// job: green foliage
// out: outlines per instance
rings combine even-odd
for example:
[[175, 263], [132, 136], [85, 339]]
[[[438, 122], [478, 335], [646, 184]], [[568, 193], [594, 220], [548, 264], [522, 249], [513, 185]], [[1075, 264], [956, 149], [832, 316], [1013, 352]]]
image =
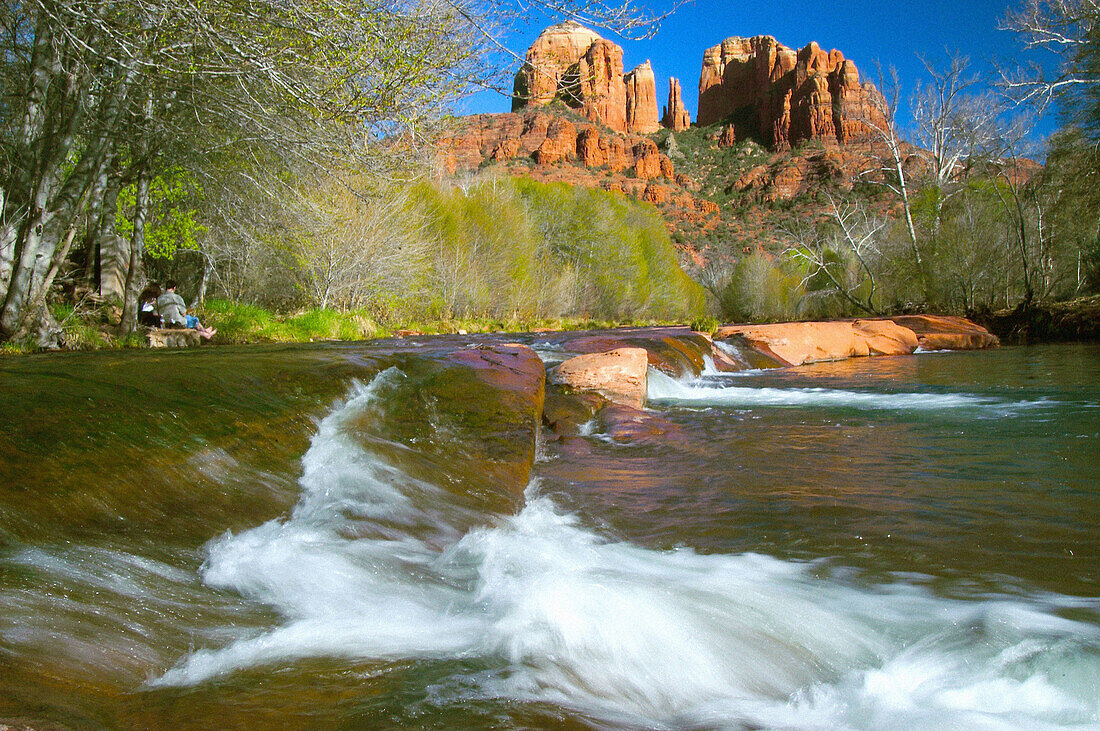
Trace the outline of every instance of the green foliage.
[[[152, 179], [150, 187], [150, 210], [147, 218], [145, 232], [145, 249], [149, 256], [158, 259], [172, 259], [179, 249], [196, 251], [203, 236], [208, 232], [208, 228], [199, 222], [196, 208], [202, 199], [201, 187], [195, 179], [179, 168]], [[133, 211], [136, 199], [136, 186], [132, 184], [119, 191], [116, 229], [119, 235], [129, 240], [133, 233]]]
[[805, 294], [802, 281], [793, 263], [776, 259], [762, 253], [754, 253], [738, 261], [724, 287], [720, 290], [719, 305], [723, 316], [731, 321], [752, 322], [784, 321], [796, 319], [800, 312], [800, 304]]
[[521, 319], [572, 316], [620, 320], [647, 319], [684, 320], [704, 309], [703, 291], [681, 270], [663, 221], [650, 206], [604, 191], [516, 179], [448, 189], [422, 184], [414, 191], [412, 214], [422, 220], [431, 243], [431, 263], [423, 283], [445, 306], [444, 317], [509, 317]]
[[693, 320], [690, 324], [691, 331], [700, 332], [704, 332], [713, 335], [716, 333], [720, 325], [719, 319], [709, 315]]
[[285, 317], [280, 317], [270, 311], [258, 306], [221, 300], [210, 300], [203, 304], [201, 316], [206, 325], [218, 328], [217, 342], [224, 343], [290, 342], [308, 342], [318, 340], [359, 340], [377, 336], [380, 330], [373, 319], [365, 312], [360, 310], [342, 312], [329, 309], [315, 309]]

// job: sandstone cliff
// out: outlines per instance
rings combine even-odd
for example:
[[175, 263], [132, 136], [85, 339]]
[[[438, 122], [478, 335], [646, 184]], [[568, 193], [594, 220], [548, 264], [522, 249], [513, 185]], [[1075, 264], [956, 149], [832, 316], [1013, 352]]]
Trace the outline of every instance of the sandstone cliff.
[[648, 61], [624, 75], [623, 49], [576, 22], [570, 21], [545, 29], [528, 50], [524, 64], [515, 77], [512, 111], [544, 106], [556, 100], [560, 100], [590, 120], [620, 132], [649, 134], [659, 129], [655, 78]]
[[804, 141], [814, 139], [841, 144], [867, 140], [873, 136], [872, 126], [884, 125], [885, 121], [879, 109], [881, 96], [871, 83], [861, 83], [856, 65], [837, 50], [826, 52], [813, 42], [797, 52], [779, 43], [771, 35], [751, 38], [730, 38], [704, 52], [699, 88], [698, 124], [706, 126], [731, 118], [738, 138], [752, 137], [769, 146], [785, 149]]

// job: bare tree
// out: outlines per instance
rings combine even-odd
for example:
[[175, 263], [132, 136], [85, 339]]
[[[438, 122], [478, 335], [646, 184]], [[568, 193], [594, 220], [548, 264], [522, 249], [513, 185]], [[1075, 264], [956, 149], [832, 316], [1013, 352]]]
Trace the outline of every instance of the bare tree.
[[870, 95], [871, 103], [877, 114], [867, 115], [866, 119], [861, 120], [876, 136], [885, 149], [885, 154], [880, 155], [881, 166], [877, 172], [880, 176], [878, 181], [896, 195], [901, 204], [909, 246], [924, 290], [927, 291], [927, 273], [914, 222], [911, 195], [911, 186], [906, 168], [909, 156], [909, 147], [904, 141], [898, 127], [897, 112], [901, 85], [896, 69], [891, 66], [887, 76], [879, 66], [879, 93]]
[[[828, 224], [812, 230], [802, 229], [791, 234], [792, 244], [786, 253], [789, 257], [805, 266], [807, 272], [801, 284], [809, 292], [816, 291], [837, 295], [851, 305], [871, 315], [879, 315], [879, 308], [874, 304], [877, 291], [876, 267], [882, 257], [881, 240], [889, 224], [887, 219], [873, 215], [863, 204], [838, 201], [831, 197]], [[826, 282], [827, 286], [816, 290], [809, 286], [814, 280]]]
[[1087, 50], [1097, 44], [1096, 34], [1100, 26], [1100, 3], [1096, 0], [1026, 0], [1022, 8], [1008, 12], [1001, 25], [1002, 29], [1014, 31], [1020, 36], [1025, 49], [1047, 51], [1058, 59], [1058, 69], [1053, 73], [1047, 72], [1041, 64], [1033, 62], [1022, 68], [1004, 68], [1000, 69], [1002, 88], [1018, 102], [1032, 104], [1042, 111], [1053, 101], [1083, 89], [1096, 89], [1100, 82], [1097, 70], [1081, 63]]
[[387, 291], [409, 291], [425, 272], [428, 250], [423, 224], [414, 219], [407, 193], [393, 187], [365, 196], [356, 194], [333, 182], [322, 193], [324, 199], [314, 202], [314, 220], [287, 245], [294, 262], [300, 285], [312, 304], [320, 307], [361, 308], [376, 301]]
[[948, 52], [946, 64], [941, 67], [925, 58], [921, 59], [931, 81], [918, 81], [911, 103], [916, 139], [922, 155], [928, 160], [932, 182], [948, 195], [952, 185], [964, 179], [974, 166], [988, 160], [996, 135], [997, 121], [1003, 113], [1003, 104], [994, 94], [975, 91], [978, 79], [968, 74], [969, 59], [956, 52]]

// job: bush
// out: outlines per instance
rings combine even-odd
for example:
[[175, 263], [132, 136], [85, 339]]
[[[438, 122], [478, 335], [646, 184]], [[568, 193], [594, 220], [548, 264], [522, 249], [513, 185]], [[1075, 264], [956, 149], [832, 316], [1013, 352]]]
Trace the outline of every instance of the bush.
[[720, 292], [719, 305], [724, 317], [734, 321], [757, 322], [795, 320], [800, 314], [800, 304], [805, 293], [800, 277], [786, 265], [764, 254], [754, 253], [738, 261], [725, 287]]
[[717, 331], [720, 325], [719, 321], [714, 316], [706, 316], [693, 320], [690, 324], [691, 331], [702, 332], [714, 335]]

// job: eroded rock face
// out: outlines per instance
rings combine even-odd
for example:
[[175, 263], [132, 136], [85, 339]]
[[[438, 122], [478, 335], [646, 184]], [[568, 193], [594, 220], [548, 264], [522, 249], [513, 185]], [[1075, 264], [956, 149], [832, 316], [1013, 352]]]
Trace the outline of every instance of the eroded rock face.
[[450, 136], [439, 138], [439, 148], [444, 157], [442, 161], [449, 172], [478, 169], [484, 161], [505, 162], [519, 158], [531, 158], [538, 166], [551, 166], [577, 159], [586, 168], [608, 168], [611, 172], [633, 171], [638, 180], [645, 181], [660, 177], [676, 180], [674, 165], [668, 157], [660, 152], [655, 142], [643, 137], [618, 135], [592, 124], [576, 124], [561, 116], [538, 110], [528, 110], [521, 113], [477, 115], [465, 118], [463, 126]]
[[838, 50], [826, 52], [813, 42], [799, 51], [784, 46], [769, 35], [750, 38], [732, 37], [704, 52], [699, 90], [698, 124], [706, 126], [731, 117], [738, 137], [753, 137], [770, 146], [785, 149], [804, 141], [814, 139], [841, 144], [867, 140], [875, 134], [869, 125], [883, 125], [885, 121], [879, 109], [880, 93], [871, 83], [861, 83], [858, 68]]
[[543, 106], [559, 99], [592, 121], [616, 131], [648, 134], [659, 129], [655, 79], [648, 61], [624, 76], [623, 67], [623, 49], [573, 20], [545, 29], [528, 50], [524, 64], [515, 78], [512, 111]]
[[687, 130], [691, 125], [690, 114], [684, 105], [682, 99], [681, 86], [679, 80], [673, 77], [669, 81], [669, 89], [668, 102], [662, 118], [662, 126], [675, 131]]
[[[561, 88], [579, 87], [579, 76], [562, 79], [587, 53], [596, 42], [602, 40], [598, 34], [575, 22], [570, 21], [545, 29], [527, 51], [525, 64], [515, 78], [512, 111], [528, 106], [541, 106], [549, 103], [557, 97]], [[619, 73], [621, 74], [621, 51], [619, 61]]]
[[555, 383], [580, 391], [595, 391], [613, 403], [637, 409], [644, 408], [647, 384], [648, 353], [643, 348], [619, 348], [611, 351], [581, 355], [566, 360], [558, 366], [553, 378]]
[[578, 106], [587, 118], [617, 130], [630, 130], [629, 120], [630, 106], [629, 90], [624, 83], [622, 49], [610, 41], [599, 39], [592, 44], [578, 64], [579, 91], [571, 106]]

